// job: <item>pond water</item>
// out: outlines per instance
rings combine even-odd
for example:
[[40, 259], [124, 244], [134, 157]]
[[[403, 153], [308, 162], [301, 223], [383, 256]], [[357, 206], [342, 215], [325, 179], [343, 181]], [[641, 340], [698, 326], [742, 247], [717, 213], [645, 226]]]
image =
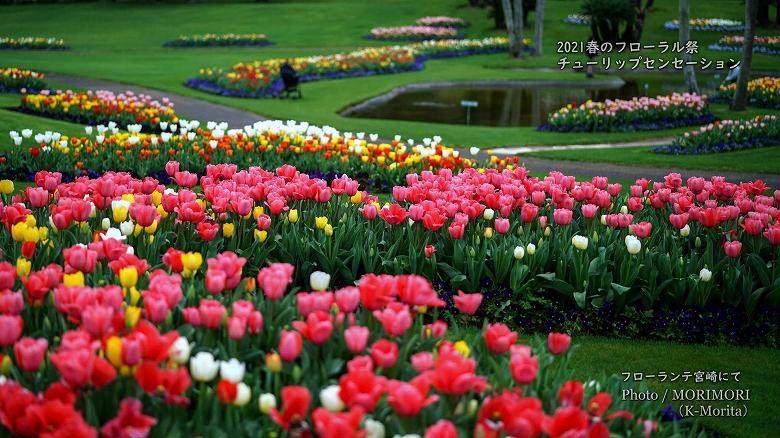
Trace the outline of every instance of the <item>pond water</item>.
[[[681, 73], [674, 76], [642, 75], [621, 78], [626, 82], [621, 86], [608, 86], [593, 88], [584, 88], [578, 85], [557, 86], [505, 86], [499, 87], [486, 85], [420, 89], [405, 91], [384, 102], [355, 109], [346, 113], [349, 117], [419, 121], [438, 123], [509, 127], [514, 126], [537, 126], [546, 122], [548, 114], [555, 111], [569, 103], [582, 102], [586, 100], [629, 99], [639, 96], [654, 96], [685, 91]], [[702, 75], [697, 77], [702, 93], [714, 91], [722, 78]], [[469, 110], [461, 105], [462, 101], [478, 102], [478, 106]]]

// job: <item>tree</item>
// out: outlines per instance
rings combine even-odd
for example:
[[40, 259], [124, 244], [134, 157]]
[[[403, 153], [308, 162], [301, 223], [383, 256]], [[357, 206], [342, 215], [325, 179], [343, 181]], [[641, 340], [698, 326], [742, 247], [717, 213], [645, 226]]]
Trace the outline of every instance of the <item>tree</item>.
[[534, 20], [535, 24], [534, 43], [534, 56], [542, 56], [542, 36], [543, 32], [544, 10], [545, 3], [544, 0], [536, 0], [536, 4]]
[[599, 43], [607, 42], [612, 43], [623, 42], [627, 43], [640, 42], [646, 15], [653, 4], [653, 0], [647, 0], [646, 5], [642, 7], [642, 0], [585, 0], [581, 9], [582, 14], [590, 17], [592, 38]]
[[[690, 36], [689, 27], [690, 29], [690, 0], [679, 0], [679, 39], [680, 45], [684, 47], [689, 42]], [[686, 51], [684, 51], [682, 56], [685, 63], [684, 72], [685, 82], [689, 93], [694, 93], [699, 94], [699, 88], [696, 79], [694, 67], [693, 65], [688, 65], [688, 61], [691, 61], [691, 54]]]
[[523, 23], [523, 0], [502, 0], [502, 4], [505, 20], [506, 27], [508, 32], [510, 52], [511, 56], [515, 58], [522, 58], [523, 46], [523, 34], [524, 30]]
[[739, 74], [735, 91], [731, 105], [732, 110], [742, 111], [746, 109], [747, 103], [747, 87], [751, 71], [752, 56], [753, 50], [753, 41], [755, 33], [755, 25], [758, 7], [758, 0], [746, 0], [744, 40]]

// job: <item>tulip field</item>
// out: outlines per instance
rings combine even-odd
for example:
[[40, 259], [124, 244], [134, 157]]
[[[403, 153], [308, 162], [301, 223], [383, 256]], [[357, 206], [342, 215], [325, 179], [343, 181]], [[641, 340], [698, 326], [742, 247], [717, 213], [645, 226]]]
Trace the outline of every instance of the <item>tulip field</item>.
[[[557, 67], [556, 41], [579, 41], [590, 29], [591, 17], [580, 13], [581, 2], [547, 0], [542, 56], [534, 56], [536, 11], [531, 11], [514, 57], [491, 2], [346, 0], [339, 2], [133, 2], [2, 5], [0, 21], [0, 436], [8, 437], [537, 438], [769, 436], [776, 435], [780, 349], [780, 78], [771, 28], [758, 32], [745, 112], [728, 108], [737, 86], [719, 83], [702, 93], [684, 92], [663, 82], [680, 72], [630, 77], [598, 71], [594, 87], [582, 72]], [[564, 89], [588, 97], [558, 99], [533, 125], [496, 127], [351, 117], [346, 109], [422, 89], [433, 81], [497, 91], [514, 84], [520, 104], [504, 104], [509, 118]], [[742, 2], [713, 0], [691, 6], [691, 29], [705, 58], [738, 57], [745, 17]], [[677, 39], [677, 3], [657, 2], [646, 14], [643, 42]], [[429, 111], [479, 111], [496, 102], [441, 88], [464, 100], [452, 105], [426, 98], [412, 103]], [[286, 64], [298, 74], [297, 86], [281, 73]], [[303, 90], [299, 99], [284, 99], [291, 86]], [[711, 86], [713, 74], [706, 72], [700, 82]]]

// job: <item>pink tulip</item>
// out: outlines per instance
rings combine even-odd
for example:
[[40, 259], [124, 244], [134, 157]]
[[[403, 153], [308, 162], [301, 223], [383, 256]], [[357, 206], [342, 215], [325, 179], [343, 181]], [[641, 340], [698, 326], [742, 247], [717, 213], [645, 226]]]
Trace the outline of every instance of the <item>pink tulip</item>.
[[459, 290], [457, 295], [453, 296], [453, 300], [456, 307], [459, 311], [465, 314], [471, 315], [475, 314], [479, 307], [483, 299], [483, 294], [477, 293], [467, 294]]
[[348, 350], [354, 354], [360, 354], [365, 350], [370, 332], [368, 328], [359, 326], [352, 326], [344, 331], [344, 337]]

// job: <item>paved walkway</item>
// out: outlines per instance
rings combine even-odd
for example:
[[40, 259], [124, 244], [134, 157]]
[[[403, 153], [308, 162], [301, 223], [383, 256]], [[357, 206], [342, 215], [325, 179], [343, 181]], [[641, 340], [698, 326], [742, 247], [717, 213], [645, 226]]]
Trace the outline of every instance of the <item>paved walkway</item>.
[[[103, 89], [115, 92], [131, 91], [146, 94], [156, 99], [167, 97], [174, 103], [177, 113], [189, 118], [204, 121], [225, 121], [232, 127], [241, 127], [267, 118], [259, 114], [173, 93], [118, 82], [52, 73], [47, 73], [47, 78], [53, 82], [79, 88], [92, 89]], [[612, 178], [632, 180], [643, 177], [659, 181], [665, 175], [671, 172], [681, 173], [683, 177], [694, 176], [709, 177], [715, 175], [723, 176], [732, 181], [750, 181], [761, 178], [771, 187], [780, 188], [780, 175], [677, 169], [671, 162], [669, 168], [659, 168], [601, 163], [581, 162], [546, 159], [531, 157], [522, 157], [522, 161], [530, 171], [547, 173], [552, 170], [557, 170], [569, 175], [586, 176], [597, 175]], [[493, 153], [499, 155], [511, 155], [550, 150], [565, 150], [591, 148], [609, 148], [649, 146], [669, 143], [669, 138], [662, 139], [606, 144], [563, 145], [516, 147], [493, 149]], [[487, 154], [482, 151], [476, 158], [486, 158]], [[470, 156], [467, 150], [462, 150], [463, 156]]]

